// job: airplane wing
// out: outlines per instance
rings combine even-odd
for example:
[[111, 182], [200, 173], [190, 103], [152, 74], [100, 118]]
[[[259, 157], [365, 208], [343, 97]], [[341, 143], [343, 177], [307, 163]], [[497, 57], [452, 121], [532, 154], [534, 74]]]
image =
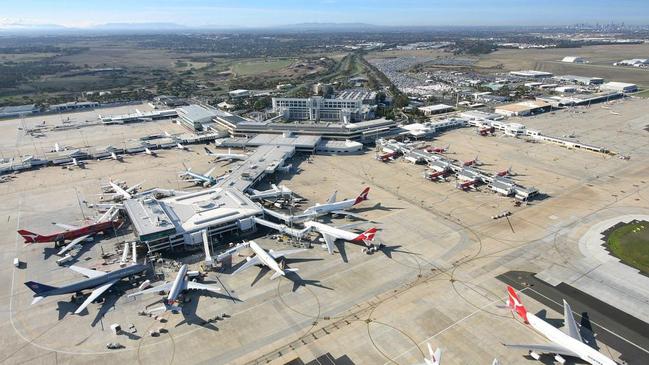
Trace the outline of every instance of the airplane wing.
[[568, 335], [575, 339], [579, 340], [580, 342], [584, 342], [577, 324], [575, 321], [570, 305], [563, 299], [564, 311], [564, 324], [568, 331]]
[[324, 239], [327, 246], [327, 249], [330, 254], [333, 254], [335, 241], [336, 239], [335, 237], [325, 233], [322, 233], [322, 235]]
[[77, 314], [81, 313], [86, 307], [100, 296], [113, 285], [121, 279], [117, 278], [106, 283], [96, 288], [88, 297], [79, 307], [74, 313]]
[[56, 254], [60, 256], [71, 250], [73, 248], [78, 244], [79, 244], [88, 238], [91, 235], [86, 235], [77, 238], [73, 240], [59, 251], [59, 252]]
[[211, 176], [211, 175], [215, 169], [217, 167], [213, 167], [215, 168], [212, 168], [205, 173], [204, 176]]
[[334, 191], [332, 195], [331, 195], [327, 201], [327, 203], [334, 203], [336, 201], [337, 191]]
[[235, 271], [231, 274], [233, 275], [250, 267], [253, 266], [261, 264], [261, 260], [256, 256], [252, 258], [245, 263]]
[[191, 281], [190, 280], [187, 284], [187, 289], [190, 290], [204, 290], [214, 292], [216, 292], [220, 290], [220, 288], [214, 286], [202, 284]]
[[359, 219], [365, 220], [367, 219], [355, 213], [350, 212], [343, 210], [336, 210], [338, 211], [333, 211], [330, 213], [334, 214], [347, 216]]
[[540, 353], [559, 354], [568, 356], [579, 357], [579, 355], [568, 349], [562, 346], [555, 344], [502, 344], [505, 346], [515, 348], [523, 349]]
[[110, 182], [110, 184], [113, 188], [117, 194], [127, 199], [131, 197], [131, 194], [129, 193], [118, 185], [112, 182]]
[[74, 230], [79, 228], [78, 226], [70, 225], [59, 223], [53, 223], [53, 224], [62, 228], [65, 230], [69, 231], [70, 230]]
[[105, 275], [107, 274], [106, 272], [98, 270], [94, 270], [73, 265], [68, 268], [83, 275], [89, 278], [93, 278]]
[[297, 253], [302, 252], [307, 250], [305, 249], [291, 249], [293, 250], [289, 250], [275, 251], [269, 252], [269, 255], [276, 259], [287, 256]]
[[156, 293], [162, 291], [166, 291], [170, 289], [174, 283], [170, 282], [164, 282], [166, 283], [160, 285], [143, 290], [127, 295], [127, 297], [132, 297], [140, 295], [152, 293]]

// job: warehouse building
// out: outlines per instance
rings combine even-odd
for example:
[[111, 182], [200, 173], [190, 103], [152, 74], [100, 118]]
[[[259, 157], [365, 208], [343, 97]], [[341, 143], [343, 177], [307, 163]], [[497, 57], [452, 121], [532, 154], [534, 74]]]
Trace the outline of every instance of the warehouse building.
[[600, 86], [600, 90], [605, 91], [613, 91], [617, 92], [628, 93], [637, 92], [638, 88], [636, 84], [620, 82], [607, 82], [609, 83], [605, 83]]
[[41, 110], [34, 104], [27, 104], [29, 105], [12, 106], [0, 107], [0, 118], [7, 118], [22, 117], [37, 113]]
[[559, 81], [579, 84], [586, 85], [599, 85], [603, 83], [605, 79], [597, 77], [589, 77], [570, 75], [563, 75], [559, 76], [556, 76], [553, 78]]
[[584, 58], [576, 56], [566, 56], [561, 60], [562, 62], [571, 63], [586, 63], [586, 61]]
[[495, 108], [495, 113], [510, 117], [513, 116], [527, 116], [545, 112], [549, 111], [551, 109], [551, 105], [543, 101], [537, 100], [528, 100], [521, 102], [499, 106]]
[[522, 71], [511, 71], [509, 75], [527, 78], [546, 78], [551, 77], [554, 75], [552, 73], [548, 72], [532, 70], [526, 70]]
[[425, 116], [429, 116], [437, 114], [450, 112], [454, 110], [454, 108], [455, 107], [444, 104], [437, 104], [435, 105], [431, 105], [417, 108], [422, 112], [423, 112]]
[[192, 131], [205, 131], [210, 125], [214, 123], [214, 118], [220, 114], [218, 110], [207, 106], [192, 104], [177, 109], [178, 121], [184, 126]]

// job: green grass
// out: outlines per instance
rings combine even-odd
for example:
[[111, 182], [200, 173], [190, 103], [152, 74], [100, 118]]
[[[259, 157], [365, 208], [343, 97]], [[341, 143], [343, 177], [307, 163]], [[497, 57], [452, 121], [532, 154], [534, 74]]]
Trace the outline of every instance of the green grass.
[[254, 75], [267, 72], [276, 71], [289, 66], [293, 61], [286, 59], [272, 59], [270, 60], [258, 60], [235, 63], [232, 67], [232, 71], [239, 76], [245, 76]]
[[635, 222], [624, 225], [614, 230], [609, 236], [607, 241], [610, 251], [624, 263], [637, 269], [649, 275], [649, 222]]
[[646, 98], [649, 98], [649, 89], [646, 89], [644, 90], [634, 94], [632, 95]]

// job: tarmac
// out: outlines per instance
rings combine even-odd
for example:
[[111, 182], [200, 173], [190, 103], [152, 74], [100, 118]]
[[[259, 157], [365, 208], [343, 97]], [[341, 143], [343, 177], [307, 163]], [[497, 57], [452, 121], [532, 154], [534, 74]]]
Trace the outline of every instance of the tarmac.
[[[282, 183], [308, 200], [302, 207], [324, 201], [336, 189], [340, 199], [356, 196], [366, 185], [371, 187], [369, 199], [353, 210], [378, 224], [380, 241], [390, 247], [389, 256], [379, 252], [367, 256], [357, 245], [345, 244], [346, 264], [339, 253], [330, 256], [318, 243], [288, 263], [299, 270], [298, 276], [269, 281], [269, 274], [254, 282], [258, 273], [255, 267], [234, 276], [226, 272], [210, 273], [206, 282], [223, 286], [222, 296], [190, 294], [182, 314], [165, 314], [166, 323], [136, 313], [161, 299], [156, 295], [127, 299], [140, 283], [125, 281], [101, 303], [91, 304], [83, 315], [71, 314], [79, 303], [71, 303], [68, 296], [49, 298], [31, 306], [32, 293], [22, 283], [32, 280], [54, 285], [80, 280], [81, 276], [56, 265], [51, 244], [24, 245], [15, 230], [22, 228], [45, 233], [56, 231], [53, 221], [75, 225], [96, 214], [82, 202], [96, 202], [100, 184], [110, 177], [133, 184], [144, 181], [144, 188], [196, 189], [176, 178], [183, 162], [202, 172], [211, 168], [210, 159], [199, 151], [162, 150], [157, 158], [144, 155], [126, 156], [123, 161], [90, 161], [85, 169], [46, 168], [17, 174], [13, 180], [1, 184], [0, 228], [3, 266], [0, 270], [2, 286], [0, 324], [3, 353], [0, 362], [11, 364], [52, 363], [136, 363], [283, 364], [298, 359], [306, 364], [321, 357], [357, 364], [420, 364], [428, 342], [444, 351], [444, 364], [490, 364], [495, 357], [503, 364], [532, 364], [524, 352], [503, 347], [502, 343], [540, 343], [547, 341], [501, 306], [506, 298], [504, 283], [496, 277], [510, 271], [541, 272], [557, 264], [566, 266], [583, 257], [577, 240], [595, 221], [620, 216], [621, 212], [642, 211], [649, 202], [647, 187], [649, 144], [646, 128], [649, 101], [625, 100], [606, 109], [594, 105], [583, 113], [560, 111], [520, 121], [551, 135], [574, 130], [582, 142], [604, 145], [632, 156], [630, 160], [505, 137], [481, 137], [469, 128], [447, 131], [430, 144], [451, 147], [451, 157], [466, 161], [478, 154], [482, 170], [495, 172], [511, 167], [522, 186], [535, 186], [548, 197], [516, 207], [511, 198], [498, 196], [485, 187], [467, 193], [456, 189], [453, 182], [433, 183], [422, 178], [423, 167], [399, 161], [384, 164], [375, 160], [373, 151], [357, 156], [315, 156], [299, 164], [297, 173], [274, 175], [267, 182]], [[45, 146], [58, 139], [69, 145], [82, 144], [84, 139], [116, 145], [126, 137], [105, 125], [76, 130], [47, 133]], [[114, 253], [121, 242], [132, 239], [128, 228], [84, 246], [76, 265], [102, 268], [102, 253]], [[35, 148], [42, 138], [27, 137], [14, 129], [19, 121], [8, 121], [0, 140], [3, 155]], [[611, 340], [595, 326], [599, 346], [613, 359], [633, 361], [620, 340]], [[524, 290], [523, 300], [530, 311], [547, 310], [548, 319], [563, 316], [556, 305]], [[165, 121], [118, 127], [133, 138], [174, 125]], [[267, 237], [250, 236], [267, 249], [285, 249], [293, 246]], [[580, 307], [575, 304], [575, 311], [592, 310], [592, 322], [600, 322], [605, 306]], [[634, 329], [634, 324], [620, 316], [611, 316], [615, 327]], [[154, 271], [171, 281], [173, 270], [157, 263]], [[108, 327], [119, 322], [126, 333], [115, 336]], [[116, 351], [105, 348], [108, 342], [118, 342], [125, 347]], [[19, 269], [9, 264], [15, 256], [27, 264]], [[149, 330], [163, 327], [169, 331], [151, 338]], [[490, 218], [504, 211], [511, 211], [510, 220]], [[194, 270], [200, 258], [200, 249], [189, 260]], [[219, 164], [215, 176], [233, 167]], [[554, 302], [567, 293], [561, 291], [550, 296]], [[344, 219], [332, 219], [333, 225], [350, 223]], [[637, 344], [645, 351], [645, 341]]]

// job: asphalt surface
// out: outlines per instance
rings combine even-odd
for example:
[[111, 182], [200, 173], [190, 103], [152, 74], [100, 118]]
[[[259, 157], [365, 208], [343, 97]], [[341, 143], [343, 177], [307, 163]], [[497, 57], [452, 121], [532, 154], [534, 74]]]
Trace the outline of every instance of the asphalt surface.
[[[511, 271], [496, 277], [518, 290], [526, 288], [522, 300], [525, 301], [525, 296], [529, 296], [546, 306], [558, 312], [563, 313], [562, 298], [570, 304], [575, 315], [575, 320], [580, 321], [582, 326], [582, 336], [587, 342], [589, 338], [597, 340], [591, 341], [599, 351], [606, 355], [606, 345], [618, 350], [622, 354], [621, 358], [625, 364], [634, 365], [649, 364], [649, 324], [638, 319], [567, 284], [562, 283], [555, 287], [536, 278], [532, 272]], [[562, 320], [557, 323], [552, 318], [548, 322], [556, 326], [562, 325]], [[592, 328], [593, 336], [585, 329]]]

